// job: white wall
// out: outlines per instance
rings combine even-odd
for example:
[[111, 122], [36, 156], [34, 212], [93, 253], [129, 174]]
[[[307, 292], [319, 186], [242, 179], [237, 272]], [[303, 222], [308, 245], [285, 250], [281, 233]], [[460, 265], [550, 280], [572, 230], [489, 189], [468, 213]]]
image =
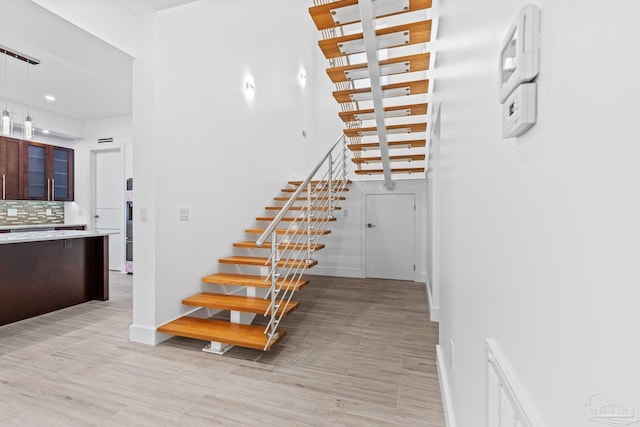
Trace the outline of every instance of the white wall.
[[[240, 2], [228, 0], [215, 2], [196, 2], [151, 15], [140, 15], [138, 56], [134, 62], [134, 177], [136, 181], [136, 235], [134, 289], [134, 320], [131, 330], [131, 340], [152, 343], [160, 339], [153, 331], [155, 327], [184, 313], [180, 300], [202, 289], [201, 277], [218, 271], [217, 259], [232, 254], [232, 242], [248, 239], [243, 230], [255, 225], [255, 220], [289, 178], [306, 174], [308, 167], [333, 141], [318, 137], [326, 130], [315, 125], [316, 110], [313, 95], [317, 74], [316, 31], [308, 15], [308, 5], [284, 0], [265, 2], [255, 0]], [[247, 102], [243, 94], [246, 73], [254, 75], [256, 92], [254, 102]], [[275, 10], [287, 10], [287, 25], [278, 25], [264, 18]], [[299, 86], [297, 78], [301, 64], [307, 70], [308, 84], [304, 89]], [[178, 221], [178, 211], [182, 206], [190, 209], [190, 221]], [[140, 208], [148, 209], [148, 222], [140, 222]]]
[[583, 405], [588, 396], [599, 392], [624, 406], [640, 412], [640, 348], [637, 337], [640, 320], [640, 272], [637, 267], [640, 256], [640, 175], [636, 101], [640, 96], [640, 57], [634, 42], [640, 39], [640, 29], [636, 22], [640, 7], [636, 2], [613, 0], [605, 5], [577, 0], [540, 1], [542, 13], [542, 51], [538, 90], [538, 122], [528, 133], [517, 139], [501, 139], [501, 112], [497, 97], [497, 57], [502, 38], [524, 1], [503, 0], [442, 2], [438, 46], [436, 99], [442, 102], [441, 193], [441, 260], [440, 343], [448, 360], [449, 339], [455, 342], [455, 369], [444, 363], [459, 427], [485, 425], [486, 410], [484, 337], [492, 337], [498, 342], [542, 423], [549, 426], [583, 426], [591, 414]]

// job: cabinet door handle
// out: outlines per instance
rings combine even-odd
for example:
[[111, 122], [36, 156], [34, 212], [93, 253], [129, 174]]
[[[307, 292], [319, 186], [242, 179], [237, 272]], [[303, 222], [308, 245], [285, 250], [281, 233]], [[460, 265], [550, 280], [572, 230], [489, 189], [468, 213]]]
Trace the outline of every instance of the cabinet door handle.
[[6, 193], [5, 178], [6, 180], [4, 173], [2, 176], [2, 198], [3, 200], [6, 199]]
[[50, 184], [50, 179], [47, 179], [47, 200], [50, 200], [50, 195], [51, 191]]
[[52, 196], [51, 200], [54, 201], [55, 199], [55, 180], [53, 179], [51, 179]]

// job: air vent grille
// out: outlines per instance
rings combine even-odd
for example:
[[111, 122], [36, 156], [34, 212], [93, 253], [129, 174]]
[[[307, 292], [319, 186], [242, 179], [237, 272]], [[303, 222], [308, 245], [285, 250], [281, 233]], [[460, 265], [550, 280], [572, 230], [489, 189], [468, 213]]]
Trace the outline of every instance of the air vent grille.
[[114, 139], [113, 137], [109, 137], [107, 138], [98, 138], [98, 142], [99, 144], [106, 143], [111, 143], [115, 140]]

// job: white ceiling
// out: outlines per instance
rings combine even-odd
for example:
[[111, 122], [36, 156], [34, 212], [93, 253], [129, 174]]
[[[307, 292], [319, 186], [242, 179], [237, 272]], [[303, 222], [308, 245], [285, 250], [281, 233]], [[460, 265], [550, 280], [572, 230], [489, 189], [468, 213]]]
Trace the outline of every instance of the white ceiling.
[[[40, 65], [30, 65], [11, 57], [7, 57], [7, 91], [4, 82], [4, 55], [0, 54], [0, 106], [4, 107], [5, 95], [10, 104], [29, 104], [33, 110], [40, 109], [82, 120], [88, 120], [130, 114], [132, 110], [132, 57], [35, 3], [25, 0], [0, 2], [0, 45], [4, 46], [40, 60]], [[191, 0], [127, 0], [122, 2], [135, 11], [145, 7], [159, 11], [195, 1]], [[44, 99], [49, 93], [57, 98], [54, 103]], [[27, 90], [27, 67], [29, 67], [29, 90]]]
[[157, 11], [158, 11], [174, 7], [198, 0], [142, 0], [149, 6]]
[[[19, 1], [15, 2], [1, 2], [0, 7], [0, 44], [40, 60], [41, 64], [29, 66], [30, 90], [27, 91], [27, 64], [14, 58], [0, 55], [0, 102], [4, 103], [5, 96], [11, 102], [23, 104], [83, 120], [93, 119], [131, 113], [132, 95], [132, 61], [131, 57], [46, 10], [30, 2]], [[48, 93], [56, 96], [56, 101], [52, 103], [43, 99]], [[7, 91], [4, 82], [4, 61], [7, 57], [6, 68]]]

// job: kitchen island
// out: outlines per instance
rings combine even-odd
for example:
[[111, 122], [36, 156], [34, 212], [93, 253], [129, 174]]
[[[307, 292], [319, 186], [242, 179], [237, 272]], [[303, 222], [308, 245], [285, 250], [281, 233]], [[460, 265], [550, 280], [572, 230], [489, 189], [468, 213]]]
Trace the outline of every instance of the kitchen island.
[[109, 299], [108, 242], [108, 233], [76, 230], [52, 230], [48, 231], [14, 232], [0, 234], [0, 325], [6, 324], [92, 300], [105, 301]]

